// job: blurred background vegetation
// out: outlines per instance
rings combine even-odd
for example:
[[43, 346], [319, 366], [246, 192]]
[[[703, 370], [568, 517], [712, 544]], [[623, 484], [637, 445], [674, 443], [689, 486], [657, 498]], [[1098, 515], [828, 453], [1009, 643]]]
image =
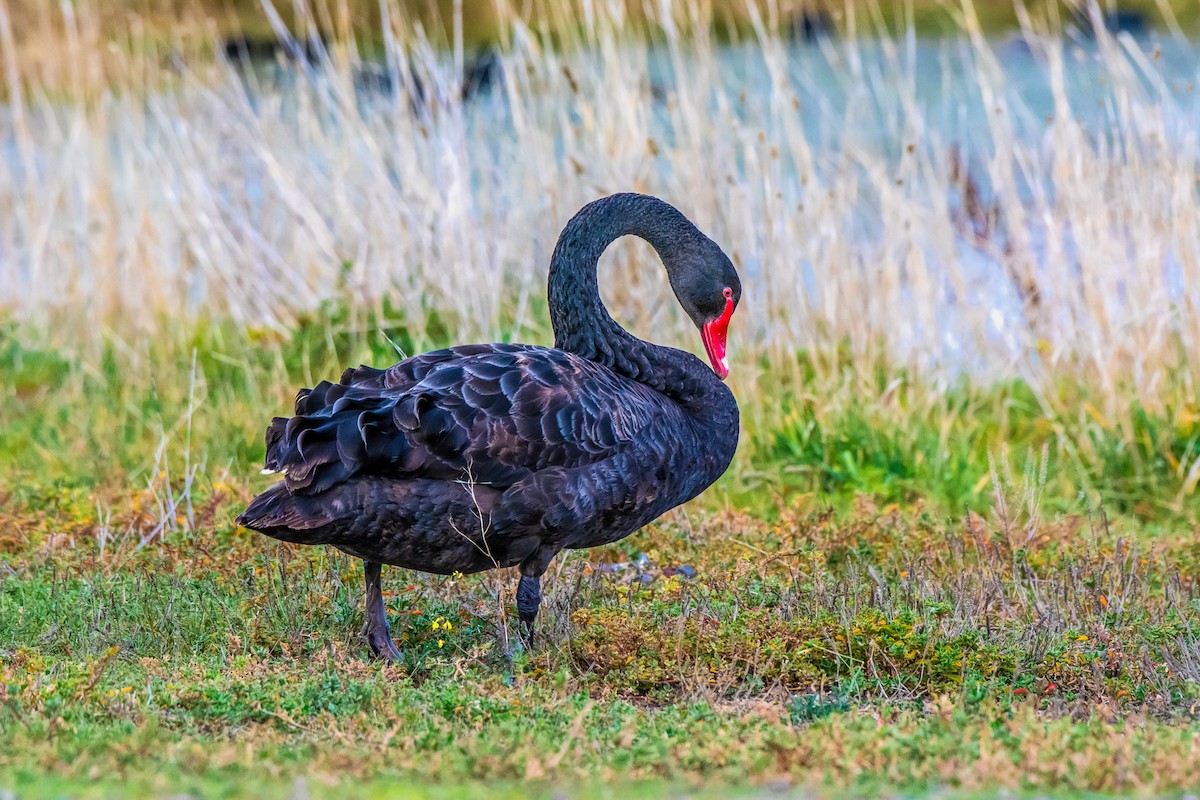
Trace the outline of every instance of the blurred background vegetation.
[[[273, 17], [295, 35], [315, 34], [333, 40], [353, 36], [366, 50], [379, 49], [385, 25], [379, 0], [333, 0], [315, 3], [271, 2], [260, 0], [112, 0], [106, 3], [77, 3], [77, 13], [94, 17], [87, 23], [104, 38], [135, 48], [178, 44], [191, 38], [204, 42], [269, 41], [277, 38]], [[782, 0], [764, 4], [763, 14], [785, 35], [801, 38], [823, 33], [845, 36], [895, 34], [910, 30], [921, 36], [955, 36], [961, 32], [967, 7], [986, 34], [999, 35], [1018, 30], [1023, 14], [1054, 29], [1091, 28], [1095, 20], [1088, 0], [960, 3], [954, 0], [841, 0]], [[592, 3], [575, 0], [426, 0], [403, 0], [384, 3], [393, 24], [423, 31], [435, 44], [451, 45], [457, 36], [468, 49], [501, 44], [507, 40], [514, 18], [551, 39], [568, 39], [586, 25]], [[1200, 8], [1190, 0], [1107, 0], [1094, 6], [1098, 20], [1112, 29], [1140, 31], [1153, 28], [1194, 33], [1200, 29]], [[40, 46], [50, 46], [63, 19], [57, 4], [33, 0], [5, 0], [17, 42], [26, 57], [34, 57]], [[752, 36], [751, 6], [741, 0], [700, 0], [695, 18], [705, 20], [719, 40]], [[615, 0], [602, 3], [608, 14], [629, 23], [631, 29], [648, 22], [652, 29], [656, 15], [652, 5], [636, 0]]]
[[[869, 31], [876, 23], [895, 33], [913, 26], [919, 35], [957, 34], [964, 5], [950, 0], [908, 0], [896, 3], [869, 0], [781, 0], [766, 5], [786, 25], [822, 24], [841, 35]], [[455, 16], [461, 14], [464, 40], [471, 45], [499, 42], [512, 15], [534, 26], [584, 20], [587, 4], [572, 0], [526, 0], [522, 2], [487, 0], [405, 0], [389, 4], [395, 12], [431, 31], [452, 31]], [[188, 22], [224, 36], [266, 37], [273, 32], [263, 0], [112, 0], [95, 9], [106, 28], [115, 32], [127, 26], [129, 18], [136, 17], [152, 31], [180, 32], [180, 22]], [[1167, 27], [1177, 23], [1192, 31], [1200, 21], [1200, 12], [1190, 0], [1109, 0], [1098, 5], [1101, 16], [1109, 22]], [[325, 9], [316, 19], [326, 34], [342, 31], [347, 23], [363, 34], [378, 33], [382, 21], [378, 0], [335, 0], [312, 7]], [[1084, 0], [1035, 0], [1022, 4], [1028, 15], [1070, 23], [1086, 20], [1090, 13]], [[1018, 5], [1008, 2], [974, 3], [974, 12], [988, 33], [1001, 33], [1019, 27]], [[749, 31], [747, 3], [736, 0], [704, 0], [705, 14], [730, 31]], [[8, 6], [16, 31], [30, 30], [57, 13], [53, 5], [36, 0], [9, 0]], [[647, 4], [630, 0], [618, 0], [603, 5], [632, 19], [646, 19]], [[270, 3], [294, 32], [297, 28], [296, 4], [282, 1]]]

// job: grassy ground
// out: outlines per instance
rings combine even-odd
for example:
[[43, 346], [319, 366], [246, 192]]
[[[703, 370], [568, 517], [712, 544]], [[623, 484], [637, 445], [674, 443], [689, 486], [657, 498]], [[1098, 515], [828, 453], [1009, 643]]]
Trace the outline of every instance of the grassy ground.
[[[942, 400], [955, 432], [938, 434], [937, 404], [913, 416], [863, 395], [862, 407], [838, 406], [836, 385], [820, 409], [795, 401], [798, 424], [748, 436], [732, 473], [705, 498], [616, 546], [560, 558], [548, 576], [540, 647], [525, 654], [512, 642], [513, 575], [435, 578], [393, 569], [385, 575], [393, 631], [406, 652], [402, 667], [371, 664], [356, 637], [362, 605], [362, 566], [333, 550], [286, 547], [231, 525], [236, 512], [269, 480], [255, 475], [261, 423], [286, 405], [289, 387], [332, 372], [334, 363], [389, 360], [367, 337], [342, 337], [327, 325], [275, 344], [233, 342], [159, 360], [153, 381], [135, 377], [114, 353], [86, 370], [6, 335], [0, 427], [0, 783], [25, 797], [193, 794], [199, 796], [383, 796], [399, 786], [450, 797], [486, 786], [525, 796], [527, 784], [599, 793], [612, 781], [648, 793], [787, 785], [798, 791], [881, 793], [935, 788], [1171, 792], [1193, 787], [1200, 770], [1200, 599], [1200, 543], [1190, 499], [1170, 508], [1174, 472], [1147, 452], [1080, 480], [1052, 426], [1036, 435], [1037, 410], [1022, 408], [1017, 388], [962, 389], [962, 401]], [[1094, 421], [1069, 435], [1117, 451], [1123, 438]], [[1032, 454], [1009, 464], [1001, 444], [1024, 436]], [[1185, 447], [1162, 420], [1145, 419], [1147, 433]], [[1148, 504], [1093, 505], [1089, 496], [1121, 498], [1122, 487]], [[929, 464], [938, 439], [954, 451]]]
[[[1045, 526], [1026, 544], [1022, 528], [1004, 530], [976, 518], [955, 526], [920, 513], [863, 508], [843, 521], [822, 512], [785, 516], [773, 524], [692, 509], [616, 548], [562, 559], [549, 580], [544, 645], [507, 663], [502, 610], [511, 604], [511, 576], [432, 579], [392, 571], [388, 581], [393, 630], [406, 651], [403, 668], [367, 663], [358, 641], [361, 569], [331, 551], [286, 549], [229, 527], [233, 505], [204, 497], [200, 523], [139, 551], [114, 545], [101, 557], [98, 543], [79, 533], [54, 533], [31, 552], [12, 554], [0, 604], [4, 681], [0, 780], [36, 797], [44, 775], [57, 774], [65, 787], [138, 785], [151, 795], [203, 787], [220, 794], [263, 784], [287, 792], [298, 775], [317, 787], [394, 780], [412, 785], [539, 779], [548, 783], [661, 780], [696, 785], [786, 782], [814, 789], [919, 791], [930, 787], [1174, 791], [1194, 784], [1200, 760], [1195, 744], [1199, 666], [1192, 541], [1152, 544], [1079, 520]], [[603, 569], [639, 549], [649, 551], [644, 569]], [[668, 572], [681, 563], [695, 566], [693, 580]], [[38, 523], [19, 516], [8, 524], [35, 529]]]

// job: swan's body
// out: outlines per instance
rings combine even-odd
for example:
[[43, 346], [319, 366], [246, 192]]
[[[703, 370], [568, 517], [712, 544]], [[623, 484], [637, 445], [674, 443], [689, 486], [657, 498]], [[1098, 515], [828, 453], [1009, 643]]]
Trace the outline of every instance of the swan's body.
[[[726, 470], [736, 448], [739, 422], [736, 401], [713, 369], [724, 371], [724, 328], [741, 293], [736, 274], [720, 249], [665, 203], [639, 195], [615, 195], [587, 206], [565, 228], [552, 261], [549, 294], [557, 348], [499, 344], [461, 346], [415, 356], [385, 370], [363, 367], [346, 371], [338, 385], [325, 382], [297, 397], [295, 417], [275, 419], [267, 433], [266, 467], [285, 479], [255, 499], [238, 522], [284, 541], [332, 545], [366, 561], [368, 588], [367, 636], [376, 655], [395, 656], [379, 594], [379, 563], [439, 573], [468, 572], [517, 565], [523, 574], [517, 603], [529, 631], [540, 599], [539, 577], [559, 550], [598, 546], [623, 538], [671, 508], [696, 496]], [[687, 352], [645, 343], [622, 330], [603, 309], [596, 284], [596, 262], [608, 243], [626, 232], [644, 236], [662, 255], [678, 297], [703, 331], [714, 369]]]

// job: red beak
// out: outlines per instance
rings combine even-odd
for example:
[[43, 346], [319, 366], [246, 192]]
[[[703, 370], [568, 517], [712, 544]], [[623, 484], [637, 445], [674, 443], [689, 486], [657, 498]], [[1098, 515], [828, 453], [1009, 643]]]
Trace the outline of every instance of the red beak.
[[734, 310], [734, 303], [732, 298], [726, 298], [726, 304], [723, 313], [717, 318], [703, 325], [701, 331], [702, 340], [713, 369], [717, 376], [723, 380], [727, 377], [729, 370], [725, 363], [727, 340], [727, 329]]

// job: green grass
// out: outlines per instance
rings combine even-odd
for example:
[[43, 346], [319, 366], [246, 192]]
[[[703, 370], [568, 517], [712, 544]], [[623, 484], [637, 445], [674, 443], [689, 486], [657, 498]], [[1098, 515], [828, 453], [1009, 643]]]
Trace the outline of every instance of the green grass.
[[[773, 412], [748, 399], [745, 440], [733, 473], [701, 501], [615, 546], [560, 558], [548, 577], [541, 647], [524, 654], [511, 643], [512, 575], [432, 577], [396, 570], [384, 573], [393, 630], [406, 655], [397, 668], [369, 663], [355, 633], [361, 623], [361, 566], [333, 550], [284, 546], [233, 526], [232, 518], [269, 481], [256, 475], [263, 421], [284, 409], [293, 389], [361, 360], [386, 364], [394, 350], [377, 328], [408, 349], [438, 344], [439, 331], [424, 335], [332, 310], [291, 337], [238, 335], [221, 327], [163, 337], [150, 368], [129, 364], [115, 347], [88, 352], [33, 348], [11, 328], [0, 341], [0, 682], [0, 784], [24, 797], [79, 796], [384, 796], [397, 788], [455, 798], [486, 787], [513, 794], [575, 786], [582, 796], [603, 796], [612, 781], [649, 795], [780, 783], [821, 793], [962, 790], [1173, 792], [1195, 785], [1200, 760], [1191, 742], [1200, 732], [1200, 544], [1178, 462], [1194, 458], [1195, 438], [1187, 421], [1134, 409], [1128, 426], [1106, 426], [1098, 414], [1048, 421], [1027, 386], [961, 386], [936, 395], [894, 371], [809, 370]], [[646, 553], [644, 570], [604, 567], [633, 560]]]
[[[1193, 747], [1200, 682], [1200, 604], [1191, 598], [1196, 565], [1095, 532], [1057, 524], [1019, 550], [980, 521], [950, 527], [929, 517], [862, 510], [843, 521], [818, 512], [767, 525], [731, 515], [699, 516], [652, 527], [624, 545], [566, 559], [549, 580], [541, 648], [506, 658], [502, 609], [511, 604], [510, 576], [434, 578], [393, 571], [387, 577], [393, 631], [407, 655], [400, 668], [367, 663], [356, 635], [362, 598], [358, 563], [329, 550], [281, 547], [219, 521], [135, 552], [113, 548], [104, 557], [82, 531], [18, 554], [0, 592], [0, 782], [30, 796], [112, 796], [127, 784], [152, 797], [180, 790], [222, 796], [284, 796], [301, 775], [313, 793], [373, 797], [387, 786], [434, 786], [446, 796], [496, 782], [515, 791], [529, 777], [545, 786], [626, 782], [717, 788], [779, 781], [823, 791], [920, 791], [934, 787], [1174, 791], [1190, 786], [1200, 762]], [[638, 547], [649, 551], [648, 582], [596, 564], [626, 558]], [[687, 562], [698, 567], [694, 580], [668, 575], [663, 567]]]
[[[849, 509], [860, 494], [884, 504], [924, 502], [939, 513], [960, 514], [964, 508], [985, 509], [993, 503], [995, 484], [1047, 467], [1042, 499], [1048, 512], [1084, 514], [1099, 507], [1152, 524], [1192, 522], [1200, 518], [1193, 471], [1200, 455], [1200, 415], [1193, 404], [1150, 410], [1134, 402], [1114, 408], [1078, 385], [1062, 385], [1053, 394], [1039, 393], [1021, 381], [982, 386], [963, 379], [948, 388], [931, 389], [905, 371], [881, 365], [861, 367], [842, 357], [798, 354], [791, 369], [773, 365], [776, 394], [768, 398], [759, 391], [740, 391], [737, 368], [730, 383], [742, 399], [744, 432], [736, 463], [710, 499], [769, 514], [798, 500]], [[114, 343], [47, 350], [44, 336], [26, 336], [10, 325], [0, 331], [0, 482], [30, 503], [76, 503], [84, 513], [95, 512], [94, 494], [182, 477], [185, 470], [203, 465], [196, 479], [237, 484], [243, 495], [266, 484], [250, 478], [263, 454], [262, 433], [271, 416], [286, 412], [297, 388], [337, 378], [348, 364], [392, 364], [399, 356], [450, 344], [453, 337], [435, 315], [426, 331], [414, 331], [390, 314], [353, 313], [328, 305], [288, 337], [272, 332], [242, 334], [231, 326], [182, 327], [164, 322], [164, 335], [142, 355], [128, 356]]]

